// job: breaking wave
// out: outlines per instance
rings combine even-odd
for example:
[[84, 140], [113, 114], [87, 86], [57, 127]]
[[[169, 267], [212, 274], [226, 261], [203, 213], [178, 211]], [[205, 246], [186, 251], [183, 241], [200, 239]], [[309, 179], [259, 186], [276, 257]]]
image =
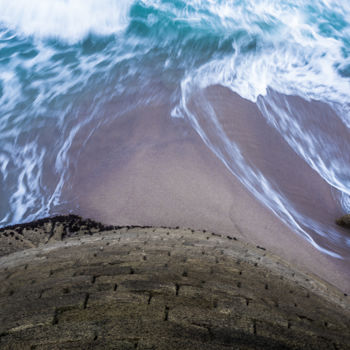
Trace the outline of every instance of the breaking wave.
[[[260, 169], [253, 159], [243, 155], [238, 142], [231, 137], [214, 101], [207, 97], [207, 88], [221, 86], [254, 103], [267, 123], [276, 130], [293, 151], [332, 187], [335, 199], [344, 212], [350, 211], [350, 97], [350, 5], [336, 0], [299, 1], [251, 0], [216, 1], [212, 0], [169, 1], [163, 0], [58, 0], [8, 1], [0, 0], [0, 182], [0, 225], [31, 220], [53, 212], [64, 203], [61, 190], [68, 185], [75, 161], [71, 154], [72, 143], [82, 130], [89, 130], [89, 136], [111, 116], [109, 108], [111, 103], [118, 105], [118, 110], [112, 113], [114, 119], [138, 105], [153, 103], [163, 93], [154, 83], [160, 80], [169, 88], [173, 117], [187, 118], [206, 144], [238, 179], [265, 205], [318, 249], [338, 258], [337, 246], [350, 246], [350, 241], [334, 228], [302, 213], [299, 207], [273, 176]], [[328, 243], [319, 243], [318, 236], [326, 238]], [[127, 106], [124, 101], [135, 101], [135, 106]]]

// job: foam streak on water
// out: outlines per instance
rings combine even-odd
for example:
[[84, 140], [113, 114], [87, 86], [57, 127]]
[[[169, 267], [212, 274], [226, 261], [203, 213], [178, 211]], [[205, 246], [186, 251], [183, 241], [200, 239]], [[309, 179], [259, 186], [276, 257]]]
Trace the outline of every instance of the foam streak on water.
[[[165, 86], [171, 96], [172, 116], [187, 118], [206, 144], [250, 191], [279, 217], [318, 249], [338, 258], [337, 246], [349, 245], [339, 231], [301, 212], [294, 200], [277, 181], [257, 166], [252, 158], [245, 158], [238, 142], [229, 135], [213, 101], [208, 100], [205, 90], [213, 85], [223, 86], [256, 104], [266, 122], [274, 128], [294, 152], [329, 184], [337, 202], [344, 212], [350, 210], [350, 51], [350, 4], [335, 0], [295, 0], [291, 1], [263, 0], [191, 0], [187, 1], [147, 0], [54, 0], [10, 1], [0, 0], [0, 225], [31, 220], [54, 212], [64, 201], [61, 191], [69, 186], [79, 151], [73, 151], [75, 139], [83, 132], [87, 135], [84, 142], [109, 118], [117, 118], [138, 105], [149, 104], [161, 97], [163, 91], [156, 86]], [[111, 112], [110, 105], [117, 106]]]
[[33, 36], [41, 38], [56, 37], [72, 43], [80, 40], [87, 35], [91, 33], [102, 35], [108, 35], [113, 34], [125, 28], [128, 23], [128, 12], [131, 4], [131, 0], [121, 0], [117, 1], [109, 0], [98, 1], [94, 0], [67, 0], [53, 1], [33, 0], [29, 1], [23, 0], [12, 1], [0, 0], [0, 21], [4, 23], [11, 29], [17, 29], [22, 33], [29, 36]]

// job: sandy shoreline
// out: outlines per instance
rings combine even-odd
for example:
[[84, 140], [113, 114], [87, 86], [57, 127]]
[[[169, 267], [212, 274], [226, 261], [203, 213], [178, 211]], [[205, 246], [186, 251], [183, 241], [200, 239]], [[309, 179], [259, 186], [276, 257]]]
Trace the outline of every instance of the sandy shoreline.
[[[72, 154], [79, 151], [79, 158], [75, 166], [74, 180], [63, 196], [78, 204], [71, 210], [81, 215], [112, 225], [140, 225], [180, 227], [206, 230], [236, 236], [256, 245], [263, 245], [275, 254], [300, 267], [317, 275], [338, 287], [346, 293], [350, 293], [349, 260], [334, 259], [321, 253], [278, 220], [274, 215], [254, 198], [210, 151], [184, 119], [171, 119], [169, 107], [160, 103], [156, 106], [149, 106], [139, 110], [135, 110], [100, 127], [92, 136], [84, 149], [79, 149], [86, 135], [78, 135], [72, 148]], [[235, 113], [254, 113], [253, 105], [241, 99]], [[322, 182], [316, 179], [325, 199], [328, 195], [326, 187], [322, 187]], [[298, 156], [290, 154], [291, 160], [297, 162]]]

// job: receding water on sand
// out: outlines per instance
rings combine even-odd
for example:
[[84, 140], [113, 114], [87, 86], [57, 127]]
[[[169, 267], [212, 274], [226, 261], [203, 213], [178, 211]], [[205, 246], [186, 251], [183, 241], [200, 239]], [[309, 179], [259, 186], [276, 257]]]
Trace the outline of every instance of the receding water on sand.
[[334, 225], [335, 218], [350, 210], [350, 128], [349, 99], [350, 7], [335, 1], [288, 1], [283, 4], [276, 0], [246, 1], [131, 1], [108, 1], [98, 5], [93, 1], [52, 1], [50, 7], [39, 1], [9, 3], [0, 0], [0, 225], [4, 226], [68, 211], [79, 211], [115, 224], [133, 224], [132, 219], [144, 224], [186, 225], [223, 231], [239, 230], [248, 237], [256, 237], [251, 231], [268, 232], [271, 227], [266, 222], [274, 222], [278, 249], [294, 239], [293, 250], [299, 250], [297, 242], [308, 242], [310, 249], [344, 264], [349, 264], [350, 234]]
[[[111, 224], [122, 225], [151, 225], [188, 227], [239, 236], [253, 243], [262, 245], [302, 267], [307, 268], [344, 289], [348, 289], [346, 277], [349, 265], [348, 260], [317, 253], [312, 245], [305, 244], [304, 235], [298, 236], [256, 200], [208, 148], [185, 119], [172, 119], [168, 116], [169, 106], [161, 101], [153, 105], [136, 109], [101, 126], [91, 137], [84, 149], [78, 149], [85, 136], [82, 132], [70, 149], [79, 152], [72, 183], [62, 193], [69, 203], [77, 203], [78, 207], [72, 208], [74, 212]], [[236, 139], [247, 159], [251, 159], [275, 176], [276, 181], [280, 180], [280, 189], [289, 194], [300, 212], [321, 223], [345, 239], [347, 234], [334, 225], [332, 216], [342, 212], [327, 183], [322, 179], [283, 143], [277, 132], [260, 117], [252, 103], [217, 87], [210, 93], [220, 93], [225, 100], [231, 99], [230, 116], [235, 115], [237, 130], [232, 131], [231, 137], [239, 135]], [[347, 246], [322, 237], [309, 230], [308, 234], [318, 245], [327, 247], [338, 255], [346, 257], [348, 253]], [[284, 155], [280, 155], [279, 150], [285, 151]]]

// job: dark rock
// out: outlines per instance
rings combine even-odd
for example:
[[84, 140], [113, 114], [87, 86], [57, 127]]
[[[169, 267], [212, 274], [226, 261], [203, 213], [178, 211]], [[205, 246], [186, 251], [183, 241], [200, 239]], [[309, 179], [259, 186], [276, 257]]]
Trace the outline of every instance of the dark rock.
[[336, 222], [337, 225], [347, 228], [350, 228], [350, 214], [347, 214], [337, 219]]
[[[53, 241], [60, 241], [69, 238], [81, 236], [88, 234], [92, 234], [101, 231], [110, 231], [116, 228], [113, 226], [107, 226], [89, 219], [84, 219], [76, 215], [68, 215], [64, 216], [58, 216], [41, 219], [34, 222], [19, 224], [6, 227], [0, 228], [0, 257], [13, 253], [13, 252], [27, 249], [37, 247], [41, 244], [47, 244]], [[22, 239], [19, 239], [19, 234]]]

